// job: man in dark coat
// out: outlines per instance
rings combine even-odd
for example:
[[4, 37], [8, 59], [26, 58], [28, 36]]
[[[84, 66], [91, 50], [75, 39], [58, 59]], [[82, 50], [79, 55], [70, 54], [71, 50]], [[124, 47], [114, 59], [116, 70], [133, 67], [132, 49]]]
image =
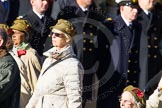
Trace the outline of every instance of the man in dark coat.
[[[51, 42], [46, 43], [46, 45], [45, 47], [45, 43], [47, 39], [50, 32], [50, 26], [54, 25], [55, 22], [54, 22], [52, 18], [46, 15], [46, 12], [48, 8], [49, 4], [48, 5], [48, 0], [30, 0], [30, 2], [32, 6], [32, 10], [30, 10], [24, 17], [23, 15], [23, 19], [28, 20], [28, 22], [32, 25], [33, 31], [33, 35], [31, 36], [30, 43], [33, 48], [38, 52], [39, 56], [42, 56], [44, 50], [48, 50], [46, 49], [50, 48]], [[48, 48], [46, 48], [47, 45]]]
[[19, 3], [19, 1], [18, 0], [14, 1], [16, 0], [0, 0], [0, 23], [8, 23], [6, 24], [11, 25], [13, 21], [18, 15], [18, 8], [14, 8], [17, 7], [18, 7]]
[[136, 20], [138, 11], [138, 5], [137, 1], [129, 0], [119, 0], [118, 4], [120, 9], [120, 14], [114, 21], [114, 30], [113, 30], [115, 38], [116, 39], [119, 46], [119, 57], [118, 72], [122, 74], [126, 74], [126, 84], [129, 85], [138, 86], [139, 82], [138, 83], [139, 77], [139, 71], [140, 73], [139, 67], [139, 63], [138, 61], [139, 57], [139, 47], [140, 31], [140, 26], [137, 22]]
[[[142, 25], [142, 29], [140, 43], [140, 67], [141, 71], [140, 86], [138, 86], [142, 89], [144, 89], [148, 81], [154, 77], [162, 68], [162, 57], [160, 53], [160, 42], [162, 38], [162, 22], [161, 24], [162, 17], [161, 10], [159, 10], [155, 4], [155, 1], [145, 0], [138, 0], [140, 8], [139, 10], [138, 19], [137, 19], [140, 24]], [[146, 88], [145, 91], [146, 94], [150, 95], [153, 91], [153, 90], [150, 85], [150, 88]], [[152, 92], [149, 90], [152, 89]], [[158, 81], [161, 79], [157, 79]], [[155, 86], [155, 87], [157, 86], [153, 85], [151, 86]]]
[[[32, 9], [30, 2], [30, 0], [18, 0], [19, 2], [18, 15], [18, 16], [22, 16], [26, 14], [28, 11]], [[49, 7], [47, 11], [47, 14], [50, 16], [53, 3], [54, 0], [48, 0], [49, 4]]]
[[104, 91], [107, 89], [110, 91], [109, 95], [107, 96], [105, 100], [98, 100], [98, 106], [102, 107], [102, 105], [107, 106], [111, 105], [112, 108], [119, 108], [119, 105], [118, 98], [121, 94], [125, 86], [130, 85], [138, 86], [139, 72], [140, 72], [139, 68], [139, 64], [138, 60], [139, 56], [139, 45], [140, 27], [135, 20], [137, 16], [138, 9], [138, 5], [137, 1], [129, 0], [116, 0], [116, 2], [119, 6], [120, 14], [111, 22], [109, 23], [108, 21], [108, 26], [112, 31], [114, 35], [115, 40], [117, 41], [116, 46], [112, 47], [115, 49], [118, 49], [118, 51], [114, 53], [113, 51], [112, 54], [114, 57], [115, 61], [117, 61], [116, 68], [117, 66], [115, 73], [114, 71], [113, 75], [107, 84], [107, 87], [106, 86], [100, 91], [99, 89], [99, 92], [103, 92], [104, 89]]
[[20, 89], [20, 85], [21, 81], [20, 76], [20, 72], [18, 67], [17, 64], [12, 56], [8, 53], [6, 48], [5, 46], [7, 42], [7, 34], [5, 30], [1, 28], [0, 29], [0, 98], [0, 108], [19, 108]]

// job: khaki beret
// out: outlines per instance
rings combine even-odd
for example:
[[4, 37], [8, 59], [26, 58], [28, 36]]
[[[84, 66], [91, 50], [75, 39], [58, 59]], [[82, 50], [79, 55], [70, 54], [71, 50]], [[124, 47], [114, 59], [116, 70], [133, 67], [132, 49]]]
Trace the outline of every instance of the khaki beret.
[[55, 29], [59, 30], [64, 33], [72, 37], [76, 35], [76, 31], [74, 26], [71, 22], [67, 21], [69, 20], [59, 19], [57, 23], [56, 24], [56, 25], [50, 27], [50, 29]]
[[23, 32], [25, 32], [30, 35], [30, 34], [32, 31], [32, 29], [30, 23], [26, 20], [16, 18], [18, 19], [14, 20], [13, 25], [9, 28]]
[[6, 31], [7, 32], [9, 28], [10, 27], [6, 24], [0, 24], [0, 27], [4, 28]]
[[12, 29], [10, 29], [10, 27], [6, 24], [0, 24], [0, 28], [1, 26], [4, 30], [5, 28], [6, 33], [7, 31], [8, 36], [11, 36], [13, 33]]

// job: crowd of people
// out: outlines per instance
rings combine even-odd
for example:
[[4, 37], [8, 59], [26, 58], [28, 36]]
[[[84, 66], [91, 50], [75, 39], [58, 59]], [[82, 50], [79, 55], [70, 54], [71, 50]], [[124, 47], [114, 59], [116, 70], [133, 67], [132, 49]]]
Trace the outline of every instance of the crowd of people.
[[0, 0], [0, 98], [0, 108], [85, 108], [88, 102], [96, 102], [96, 108], [105, 108], [109, 107], [114, 108], [162, 108], [162, 21], [162, 1], [158, 0], [105, 0], [99, 4], [94, 0], [26, 0], [25, 2], [21, 0]]

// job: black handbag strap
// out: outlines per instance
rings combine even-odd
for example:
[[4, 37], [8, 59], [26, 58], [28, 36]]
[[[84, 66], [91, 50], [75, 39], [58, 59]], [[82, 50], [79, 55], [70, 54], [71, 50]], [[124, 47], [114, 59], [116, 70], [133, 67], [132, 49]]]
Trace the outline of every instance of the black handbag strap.
[[62, 59], [59, 59], [55, 62], [54, 62], [46, 68], [42, 74], [42, 75], [50, 68], [60, 62], [66, 59], [74, 57], [75, 56], [70, 55]]

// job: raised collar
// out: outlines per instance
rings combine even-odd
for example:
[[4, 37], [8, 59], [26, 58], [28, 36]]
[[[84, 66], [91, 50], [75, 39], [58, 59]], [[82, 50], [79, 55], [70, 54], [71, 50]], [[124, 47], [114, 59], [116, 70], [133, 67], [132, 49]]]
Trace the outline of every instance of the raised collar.
[[124, 16], [122, 14], [121, 16], [123, 20], [126, 24], [128, 27], [131, 23], [132, 25], [132, 22], [128, 22]]
[[33, 9], [33, 11], [41, 20], [43, 16], [44, 18], [44, 14], [41, 14], [37, 12], [37, 11]]
[[71, 46], [70, 45], [60, 51], [57, 51], [55, 47], [54, 47], [43, 53], [43, 55], [54, 59], [61, 59], [67, 56], [68, 55], [74, 55], [73, 51]]
[[151, 12], [150, 11], [146, 10], [143, 10], [146, 15], [147, 15]]

